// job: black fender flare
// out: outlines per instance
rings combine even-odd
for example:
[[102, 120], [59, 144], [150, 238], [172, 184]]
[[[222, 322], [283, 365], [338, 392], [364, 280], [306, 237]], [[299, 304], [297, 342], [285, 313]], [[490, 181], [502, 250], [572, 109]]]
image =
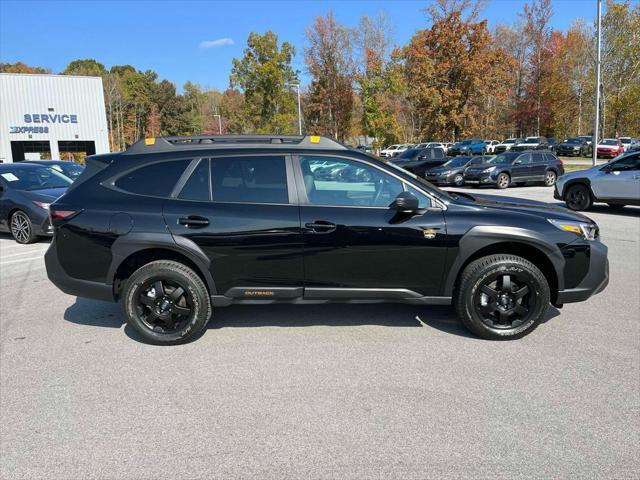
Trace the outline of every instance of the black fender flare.
[[564, 184], [562, 192], [559, 192], [562, 199], [565, 201], [566, 193], [570, 187], [576, 184], [581, 184], [587, 187], [592, 198], [592, 200], [596, 198], [593, 192], [590, 179], [585, 177], [580, 177], [569, 180]]
[[453, 260], [445, 280], [443, 296], [452, 296], [456, 281], [463, 267], [472, 256], [481, 249], [498, 243], [511, 242], [525, 244], [540, 251], [548, 257], [555, 271], [559, 290], [564, 289], [564, 270], [565, 262], [564, 257], [559, 247], [546, 241], [543, 234], [529, 229], [507, 226], [475, 226], [462, 236], [459, 242], [457, 255]]
[[209, 289], [210, 295], [216, 295], [217, 291], [215, 285], [210, 269], [210, 260], [195, 242], [183, 237], [175, 237], [170, 233], [133, 232], [117, 238], [112, 247], [112, 260], [108, 272], [108, 280], [113, 285], [116, 273], [121, 264], [130, 256], [140, 251], [156, 248], [160, 248], [173, 251], [186, 257], [195, 264], [204, 278]]

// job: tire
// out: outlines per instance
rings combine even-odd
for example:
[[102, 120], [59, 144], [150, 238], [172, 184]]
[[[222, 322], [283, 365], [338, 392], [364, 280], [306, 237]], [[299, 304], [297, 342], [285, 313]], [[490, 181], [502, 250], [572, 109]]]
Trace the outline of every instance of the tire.
[[460, 187], [464, 185], [464, 176], [461, 174], [456, 174], [454, 177], [453, 182], [456, 187]]
[[556, 172], [552, 170], [548, 170], [545, 174], [544, 182], [545, 186], [549, 187], [553, 187], [555, 184], [557, 180], [557, 176]]
[[511, 180], [509, 174], [505, 173], [500, 173], [497, 178], [496, 183], [498, 189], [505, 189], [509, 187]]
[[10, 224], [10, 231], [15, 241], [21, 244], [27, 244], [32, 243], [37, 240], [37, 236], [35, 235], [33, 225], [28, 215], [21, 210], [17, 210], [11, 215]]
[[567, 207], [576, 211], [583, 211], [591, 208], [593, 201], [589, 188], [582, 184], [576, 184], [570, 186], [564, 196]]
[[542, 272], [532, 263], [521, 257], [508, 254], [497, 254], [480, 258], [470, 263], [462, 272], [454, 300], [457, 315], [466, 328], [479, 337], [490, 340], [501, 340], [518, 339], [532, 332], [544, 319], [550, 304], [550, 291], [548, 283]]
[[204, 332], [212, 314], [212, 309], [208, 290], [200, 277], [190, 268], [180, 262], [164, 260], [151, 262], [141, 267], [132, 274], [126, 282], [122, 294], [124, 312], [129, 323], [143, 338], [146, 342], [158, 345], [173, 345], [187, 343], [197, 338]]

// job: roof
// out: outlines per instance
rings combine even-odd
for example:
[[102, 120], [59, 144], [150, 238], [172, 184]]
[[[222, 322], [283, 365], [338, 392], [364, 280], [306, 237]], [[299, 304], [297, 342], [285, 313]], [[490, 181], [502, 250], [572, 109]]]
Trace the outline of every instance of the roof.
[[173, 136], [149, 138], [140, 140], [127, 149], [123, 154], [137, 154], [185, 151], [203, 149], [208, 149], [257, 148], [283, 148], [300, 149], [349, 150], [346, 146], [334, 140], [320, 136], [262, 135], [207, 135], [202, 136]]

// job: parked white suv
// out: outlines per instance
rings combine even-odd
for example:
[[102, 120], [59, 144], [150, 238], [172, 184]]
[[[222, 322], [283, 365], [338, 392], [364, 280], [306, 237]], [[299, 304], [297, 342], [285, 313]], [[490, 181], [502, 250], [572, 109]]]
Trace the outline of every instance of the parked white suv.
[[490, 153], [492, 154], [496, 152], [496, 148], [500, 143], [499, 141], [495, 140], [485, 140], [486, 149], [486, 153]]
[[618, 208], [628, 205], [640, 205], [640, 151], [623, 154], [605, 164], [563, 175], [557, 179], [554, 194], [554, 198], [565, 201], [566, 205], [573, 210], [588, 210], [594, 202], [602, 202]]
[[392, 157], [402, 145], [398, 144], [394, 144], [380, 151], [380, 156], [386, 158]]

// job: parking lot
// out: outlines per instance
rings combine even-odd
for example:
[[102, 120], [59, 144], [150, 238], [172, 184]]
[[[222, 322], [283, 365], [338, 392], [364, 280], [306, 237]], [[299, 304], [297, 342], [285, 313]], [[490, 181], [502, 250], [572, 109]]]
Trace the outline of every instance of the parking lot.
[[[547, 322], [530, 335], [514, 342], [489, 342], [472, 337], [457, 322], [452, 308], [399, 305], [236, 306], [216, 310], [207, 334], [194, 343], [176, 347], [159, 347], [142, 344], [126, 325], [119, 306], [64, 295], [48, 281], [42, 258], [49, 242], [18, 246], [8, 235], [0, 235], [0, 386], [0, 478], [218, 478], [241, 477], [358, 478], [600, 478], [637, 478], [640, 465], [638, 450], [640, 435], [640, 207], [614, 211], [603, 205], [588, 213], [601, 227], [602, 239], [609, 247], [611, 279], [607, 289], [587, 302], [552, 310]], [[468, 190], [554, 202], [550, 187], [523, 187], [500, 191], [492, 189]]]

